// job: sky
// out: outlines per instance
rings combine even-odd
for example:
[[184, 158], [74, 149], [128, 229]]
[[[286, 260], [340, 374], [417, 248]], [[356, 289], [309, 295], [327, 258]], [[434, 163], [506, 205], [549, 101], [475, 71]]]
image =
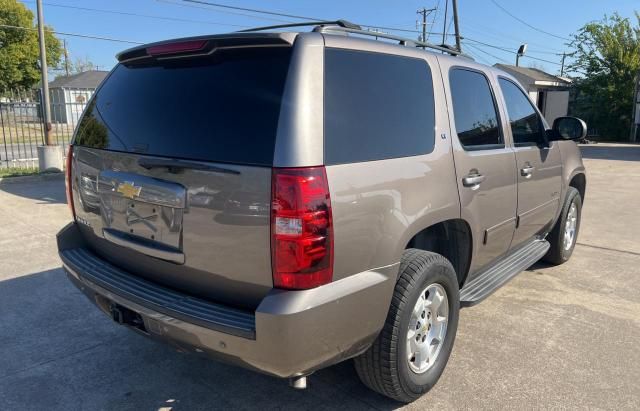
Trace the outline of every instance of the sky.
[[[110, 41], [59, 35], [60, 39], [66, 39], [71, 60], [78, 58], [87, 59], [103, 70], [110, 70], [116, 63], [115, 54], [134, 45], [138, 42], [144, 43], [179, 37], [235, 31], [243, 28], [303, 21], [293, 18], [228, 9], [182, 0], [43, 0], [45, 24], [52, 26], [55, 31], [128, 41]], [[484, 64], [506, 63], [515, 65], [515, 53], [521, 43], [528, 43], [527, 54], [519, 61], [522, 66], [533, 66], [555, 74], [560, 74], [561, 53], [570, 51], [567, 39], [587, 22], [601, 19], [616, 12], [635, 21], [634, 10], [640, 11], [640, 0], [458, 0], [461, 34], [464, 38], [463, 50]], [[417, 37], [417, 10], [424, 7], [438, 9], [428, 15], [428, 32], [441, 33], [447, 27], [447, 43], [453, 43], [450, 4], [446, 24], [444, 18], [446, 0], [370, 0], [366, 1], [330, 0], [317, 1], [299, 0], [276, 0], [268, 1], [246, 0], [194, 0], [294, 15], [331, 20], [342, 18], [365, 26], [382, 26], [416, 32], [385, 31], [413, 38]], [[442, 34], [431, 34], [427, 39], [438, 44], [442, 41]], [[24, 4], [35, 12], [35, 1], [23, 0]]]

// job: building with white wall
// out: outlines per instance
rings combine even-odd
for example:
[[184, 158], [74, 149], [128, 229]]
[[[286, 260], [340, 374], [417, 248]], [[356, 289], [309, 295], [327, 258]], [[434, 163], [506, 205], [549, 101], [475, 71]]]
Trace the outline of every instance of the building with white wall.
[[78, 121], [89, 99], [103, 80], [108, 75], [108, 71], [91, 70], [76, 74], [67, 76], [58, 76], [49, 84], [51, 108], [51, 122], [54, 123], [75, 125]]
[[569, 89], [572, 83], [570, 79], [557, 76], [550, 74], [538, 69], [502, 64], [495, 64], [495, 67], [502, 69], [516, 78], [527, 92], [533, 102], [540, 110], [550, 126], [557, 117], [566, 116], [568, 112], [569, 96]]

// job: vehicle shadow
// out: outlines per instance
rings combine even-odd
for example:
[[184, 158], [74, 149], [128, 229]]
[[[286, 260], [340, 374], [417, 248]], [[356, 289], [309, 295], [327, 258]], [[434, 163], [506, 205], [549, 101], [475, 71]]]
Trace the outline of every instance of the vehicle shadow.
[[151, 340], [115, 324], [90, 304], [84, 296], [72, 286], [60, 268], [0, 281], [0, 388], [0, 401], [6, 409], [116, 409], [120, 410], [159, 409], [184, 410], [213, 409], [322, 409], [337, 408], [360, 409], [396, 409], [403, 405], [366, 389], [359, 381], [350, 361], [317, 372], [309, 377], [309, 389], [299, 392], [287, 386], [287, 381], [262, 375], [192, 355], [179, 353], [168, 346]]
[[531, 266], [524, 271], [534, 272], [537, 270], [539, 270], [554, 267], [554, 265], [543, 261], [539, 260]]
[[603, 145], [597, 144], [595, 145], [581, 145], [580, 148], [583, 158], [594, 159], [630, 161], [640, 161], [640, 145], [622, 145], [618, 146], [612, 145]]
[[56, 176], [47, 176], [40, 180], [25, 180], [7, 181], [8, 179], [0, 183], [0, 190], [14, 195], [39, 201], [35, 204], [62, 204], [66, 203], [65, 185], [63, 176], [54, 175]]

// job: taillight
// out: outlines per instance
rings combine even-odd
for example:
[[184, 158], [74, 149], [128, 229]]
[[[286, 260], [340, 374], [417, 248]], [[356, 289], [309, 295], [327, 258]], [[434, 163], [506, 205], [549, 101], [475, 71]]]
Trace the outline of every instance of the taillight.
[[272, 247], [272, 269], [274, 286], [278, 288], [293, 289], [310, 289], [331, 282], [333, 271], [333, 235], [331, 205], [325, 167], [310, 167], [308, 168], [274, 168], [272, 176]]
[[67, 203], [69, 207], [72, 214], [73, 219], [75, 220], [75, 212], [73, 200], [72, 185], [72, 168], [73, 146], [69, 144], [66, 158], [65, 181], [66, 195]]

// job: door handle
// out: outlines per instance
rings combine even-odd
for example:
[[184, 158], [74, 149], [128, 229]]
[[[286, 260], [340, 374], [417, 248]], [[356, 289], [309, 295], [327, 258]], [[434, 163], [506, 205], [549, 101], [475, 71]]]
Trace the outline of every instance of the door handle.
[[526, 178], [530, 178], [532, 174], [535, 169], [533, 166], [529, 165], [524, 165], [526, 166], [521, 169], [521, 176], [525, 177]]
[[477, 173], [473, 173], [466, 176], [462, 179], [463, 186], [468, 187], [469, 187], [474, 190], [478, 188], [481, 182], [485, 181], [485, 176], [481, 174]]

